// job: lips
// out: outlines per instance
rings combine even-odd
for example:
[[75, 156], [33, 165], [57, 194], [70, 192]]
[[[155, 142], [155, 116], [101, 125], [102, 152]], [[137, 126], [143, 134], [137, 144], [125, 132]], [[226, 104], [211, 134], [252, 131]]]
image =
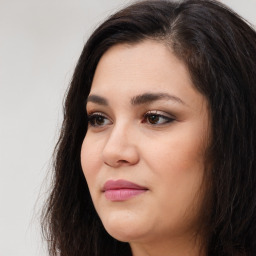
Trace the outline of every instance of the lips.
[[108, 180], [104, 185], [102, 191], [104, 192], [106, 199], [110, 200], [111, 201], [124, 201], [136, 196], [137, 196], [147, 191], [148, 189], [137, 184], [124, 180], [119, 180], [113, 181], [115, 180]]

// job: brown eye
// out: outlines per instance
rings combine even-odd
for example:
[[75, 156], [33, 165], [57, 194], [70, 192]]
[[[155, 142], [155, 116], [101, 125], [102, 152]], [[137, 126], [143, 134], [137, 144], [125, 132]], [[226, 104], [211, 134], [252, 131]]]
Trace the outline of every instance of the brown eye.
[[153, 115], [149, 115], [147, 118], [148, 122], [152, 124], [157, 124], [159, 121], [160, 117], [157, 115], [151, 114]]
[[104, 124], [104, 120], [105, 118], [101, 116], [96, 116], [93, 120], [95, 125], [103, 125]]
[[109, 119], [101, 114], [94, 113], [96, 114], [92, 114], [88, 116], [88, 124], [94, 127], [101, 127], [107, 125], [111, 123]]
[[163, 125], [171, 122], [175, 120], [174, 118], [167, 116], [162, 114], [154, 113], [149, 112], [144, 115], [144, 118], [143, 123], [147, 123], [151, 125]]

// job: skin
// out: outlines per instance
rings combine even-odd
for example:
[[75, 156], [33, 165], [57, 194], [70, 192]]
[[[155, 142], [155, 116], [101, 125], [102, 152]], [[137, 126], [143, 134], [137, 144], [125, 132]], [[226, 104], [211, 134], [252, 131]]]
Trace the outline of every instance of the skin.
[[[97, 66], [87, 104], [87, 112], [90, 117], [90, 121], [88, 131], [84, 139], [81, 152], [81, 162], [83, 171], [89, 187], [93, 202], [105, 228], [110, 235], [119, 240], [129, 242], [134, 256], [152, 255], [171, 256], [199, 255], [199, 240], [194, 238], [200, 222], [200, 212], [204, 171], [205, 153], [208, 144], [209, 132], [209, 114], [205, 97], [196, 90], [192, 83], [186, 66], [162, 43], [151, 40], [146, 40], [137, 44], [131, 45], [124, 44], [113, 46], [103, 56]], [[120, 179], [127, 180], [147, 188], [146, 192], [127, 200], [115, 202], [107, 199], [102, 189], [106, 181]], [[159, 97], [144, 97], [150, 93]]]

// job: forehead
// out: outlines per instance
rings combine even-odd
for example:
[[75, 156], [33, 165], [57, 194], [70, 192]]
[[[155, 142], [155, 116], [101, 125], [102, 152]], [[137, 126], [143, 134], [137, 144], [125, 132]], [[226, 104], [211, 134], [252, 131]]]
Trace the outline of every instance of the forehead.
[[111, 47], [101, 58], [97, 66], [93, 80], [91, 90], [91, 94], [95, 94], [108, 97], [131, 98], [137, 95], [147, 92], [157, 93], [161, 92], [171, 94], [183, 99], [188, 102], [198, 101], [198, 99], [203, 97], [194, 87], [187, 69], [186, 65], [173, 54], [171, 50], [162, 43], [158, 41], [150, 40], [146, 40], [134, 45], [121, 44]]

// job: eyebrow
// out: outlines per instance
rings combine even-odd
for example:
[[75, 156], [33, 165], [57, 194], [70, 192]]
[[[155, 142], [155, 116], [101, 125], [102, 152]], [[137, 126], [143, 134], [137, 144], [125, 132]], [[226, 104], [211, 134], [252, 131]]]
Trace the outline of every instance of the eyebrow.
[[165, 99], [175, 101], [175, 102], [180, 103], [185, 105], [185, 103], [179, 98], [173, 95], [172, 95], [165, 93], [145, 93], [140, 95], [139, 95], [132, 98], [131, 100], [131, 104], [134, 105], [138, 105], [150, 103], [150, 102]]
[[[151, 103], [151, 102], [160, 100], [165, 99], [174, 101], [181, 104], [186, 105], [181, 99], [176, 96], [165, 93], [143, 93], [143, 94], [132, 97], [131, 101], [131, 105], [139, 105]], [[92, 94], [93, 95], [89, 95], [87, 99], [86, 104], [89, 102], [95, 103], [101, 105], [107, 106], [108, 104], [108, 100], [105, 98], [101, 96]]]
[[92, 95], [94, 94], [90, 95], [89, 95], [86, 101], [86, 104], [89, 102], [95, 103], [101, 105], [106, 105], [104, 106], [108, 105], [108, 102], [106, 98], [96, 95]]

